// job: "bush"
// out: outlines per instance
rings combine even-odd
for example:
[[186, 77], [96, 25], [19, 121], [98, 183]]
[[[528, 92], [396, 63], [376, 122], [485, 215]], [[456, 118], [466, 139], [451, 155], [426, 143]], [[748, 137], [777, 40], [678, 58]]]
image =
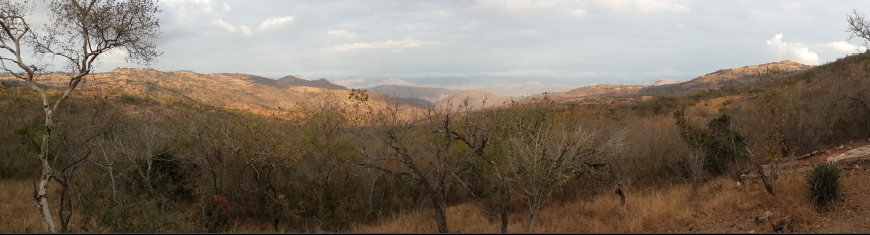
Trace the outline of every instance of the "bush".
[[818, 165], [813, 165], [813, 169], [805, 176], [810, 190], [810, 200], [818, 206], [823, 206], [827, 203], [840, 196], [840, 185], [839, 181], [841, 170], [832, 162], [826, 161]]

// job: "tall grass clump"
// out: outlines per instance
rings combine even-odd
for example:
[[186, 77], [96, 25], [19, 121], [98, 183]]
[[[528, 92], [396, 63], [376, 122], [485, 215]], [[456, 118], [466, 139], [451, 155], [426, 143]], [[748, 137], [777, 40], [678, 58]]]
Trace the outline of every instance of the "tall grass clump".
[[841, 171], [834, 162], [826, 161], [817, 165], [813, 165], [813, 169], [805, 175], [810, 191], [809, 197], [811, 201], [820, 207], [825, 205], [840, 195], [840, 184], [839, 180]]

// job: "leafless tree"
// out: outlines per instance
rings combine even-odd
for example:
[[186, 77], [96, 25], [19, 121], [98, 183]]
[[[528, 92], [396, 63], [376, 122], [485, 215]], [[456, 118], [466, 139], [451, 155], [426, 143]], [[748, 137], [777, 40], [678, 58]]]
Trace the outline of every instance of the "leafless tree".
[[[160, 34], [158, 21], [155, 14], [160, 11], [152, 0], [130, 0], [126, 1], [104, 0], [52, 0], [48, 2], [49, 16], [49, 23], [42, 26], [34, 26], [28, 21], [35, 5], [28, 1], [16, 2], [9, 0], [0, 0], [0, 48], [3, 52], [0, 56], [0, 69], [26, 82], [27, 86], [39, 95], [45, 115], [44, 133], [39, 158], [41, 162], [42, 172], [35, 198], [41, 214], [45, 232], [57, 232], [48, 207], [47, 191], [48, 183], [54, 176], [48, 160], [48, 153], [54, 116], [60, 105], [93, 69], [100, 56], [115, 49], [121, 49], [127, 53], [127, 61], [147, 65], [154, 61], [162, 53], [156, 49], [156, 40]], [[26, 61], [23, 55], [27, 48], [33, 51], [36, 58], [59, 59], [64, 62], [64, 68], [69, 81], [59, 97], [50, 98], [48, 92], [39, 86], [35, 80], [40, 72], [44, 72], [48, 64], [41, 64], [36, 61]]]
[[626, 151], [625, 130], [609, 135], [593, 129], [556, 121], [551, 112], [548, 108], [533, 110], [543, 114], [538, 117], [520, 119], [513, 122], [502, 144], [511, 175], [511, 183], [519, 194], [527, 200], [530, 212], [526, 232], [533, 232], [534, 222], [539, 212], [551, 194], [576, 175], [589, 172], [596, 172], [596, 168], [605, 164], [610, 159]]
[[865, 48], [870, 48], [870, 44], [867, 43], [870, 42], [870, 20], [866, 20], [864, 15], [857, 12], [854, 8], [852, 15], [847, 15], [847, 20], [849, 24], [849, 27], [846, 32], [852, 33], [848, 39], [850, 40], [857, 37], [863, 39], [868, 41], [864, 42]]
[[450, 125], [450, 108], [440, 109], [430, 108], [421, 119], [416, 116], [404, 117], [402, 108], [398, 105], [390, 105], [387, 109], [375, 114], [373, 120], [375, 124], [358, 133], [360, 140], [377, 140], [376, 145], [370, 142], [359, 144], [359, 150], [364, 160], [355, 163], [362, 167], [376, 169], [399, 177], [409, 177], [418, 182], [427, 193], [435, 211], [438, 230], [442, 233], [447, 233], [448, 229], [446, 221], [446, 197], [447, 179], [452, 173], [454, 167], [452, 159], [456, 157], [450, 150], [456, 141], [451, 134], [454, 127]]

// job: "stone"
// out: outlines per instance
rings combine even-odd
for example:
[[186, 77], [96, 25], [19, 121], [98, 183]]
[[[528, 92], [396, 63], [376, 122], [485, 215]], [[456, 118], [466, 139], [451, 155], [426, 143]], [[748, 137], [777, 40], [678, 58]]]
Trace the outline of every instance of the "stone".
[[768, 222], [768, 221], [773, 214], [771, 211], [767, 211], [763, 213], [762, 214], [755, 217], [755, 221], [757, 224], [764, 223]]

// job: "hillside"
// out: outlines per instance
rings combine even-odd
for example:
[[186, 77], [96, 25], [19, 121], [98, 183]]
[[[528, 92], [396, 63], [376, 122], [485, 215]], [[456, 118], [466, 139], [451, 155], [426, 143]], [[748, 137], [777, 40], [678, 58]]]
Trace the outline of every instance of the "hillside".
[[381, 85], [363, 89], [370, 92], [374, 92], [387, 95], [387, 96], [397, 98], [411, 98], [427, 100], [431, 102], [437, 101], [451, 95], [459, 93], [460, 91], [443, 88], [427, 87], [420, 87], [396, 85]]
[[[265, 111], [270, 110], [285, 110], [295, 107], [298, 103], [309, 102], [316, 97], [325, 94], [332, 94], [339, 98], [347, 96], [348, 91], [313, 87], [318, 86], [345, 88], [330, 83], [324, 79], [313, 81], [309, 81], [289, 76], [276, 80], [253, 75], [232, 73], [218, 74], [202, 74], [178, 71], [174, 72], [164, 72], [151, 69], [132, 69], [120, 68], [109, 72], [90, 75], [86, 81], [82, 83], [78, 89], [87, 90], [105, 90], [158, 97], [172, 97], [210, 105], [236, 109]], [[65, 85], [62, 74], [54, 73], [42, 76], [38, 80], [41, 84], [51, 87], [59, 87]], [[371, 95], [369, 102], [374, 107], [386, 106], [388, 98], [377, 95]], [[14, 85], [22, 85], [22, 83], [13, 79], [10, 75], [1, 75], [0, 79]]]
[[650, 86], [630, 85], [602, 85], [583, 87], [578, 88], [565, 92], [552, 94], [551, 98], [555, 100], [564, 102], [569, 101], [577, 101], [592, 98], [611, 98], [625, 96], [640, 95], [644, 96], [672, 94], [677, 93], [696, 92], [702, 89], [715, 89], [725, 87], [730, 87], [754, 83], [758, 81], [756, 74], [765, 72], [768, 69], [781, 69], [791, 73], [802, 71], [813, 68], [814, 66], [801, 64], [796, 62], [785, 60], [787, 61], [776, 62], [753, 66], [745, 66], [740, 68], [722, 69], [688, 81], [663, 79]]
[[757, 81], [756, 75], [763, 72], [768, 69], [781, 69], [791, 73], [798, 71], [807, 70], [815, 66], [801, 64], [793, 61], [786, 60], [784, 61], [764, 64], [753, 66], [745, 66], [740, 68], [722, 69], [691, 80], [686, 82], [680, 83], [646, 87], [639, 92], [645, 95], [649, 95], [661, 93], [675, 92], [696, 91], [702, 89], [715, 89], [725, 87], [729, 87], [753, 83]]

